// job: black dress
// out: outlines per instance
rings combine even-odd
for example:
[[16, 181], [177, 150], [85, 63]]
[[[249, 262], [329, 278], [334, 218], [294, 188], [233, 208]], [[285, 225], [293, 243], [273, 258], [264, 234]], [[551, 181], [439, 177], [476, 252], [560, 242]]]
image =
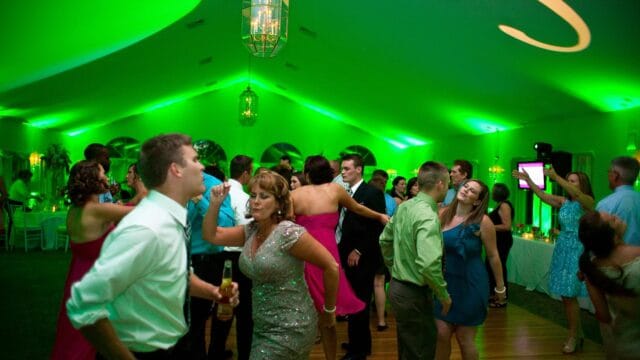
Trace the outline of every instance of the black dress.
[[[505, 231], [500, 231], [496, 230], [496, 243], [499, 256], [502, 266], [503, 279], [506, 286], [507, 280], [507, 258], [510, 250], [513, 244], [513, 239], [511, 230]], [[508, 200], [497, 204], [494, 210], [489, 215], [494, 225], [502, 225], [502, 220], [499, 213], [500, 206], [501, 207], [503, 203], [508, 205], [511, 211], [511, 218], [513, 221], [514, 213], [514, 209], [512, 205]], [[485, 260], [485, 264], [489, 277], [490, 290], [489, 291], [491, 295], [496, 285], [494, 275], [488, 260]]]

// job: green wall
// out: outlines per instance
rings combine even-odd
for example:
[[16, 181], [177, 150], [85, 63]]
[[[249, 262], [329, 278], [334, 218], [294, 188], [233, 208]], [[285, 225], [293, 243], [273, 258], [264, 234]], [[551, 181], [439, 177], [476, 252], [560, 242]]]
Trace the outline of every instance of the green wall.
[[[610, 160], [617, 155], [632, 155], [627, 149], [631, 133], [636, 133], [635, 146], [639, 147], [640, 109], [613, 112], [592, 116], [549, 121], [541, 124], [498, 133], [442, 139], [429, 144], [401, 149], [384, 140], [384, 134], [376, 133], [376, 129], [363, 130], [349, 125], [348, 120], [337, 120], [303, 104], [268, 91], [255, 90], [260, 97], [260, 117], [253, 127], [241, 127], [237, 120], [238, 97], [245, 85], [239, 84], [112, 122], [100, 128], [92, 129], [73, 137], [25, 126], [19, 123], [5, 122], [0, 137], [2, 149], [29, 153], [33, 151], [43, 152], [50, 143], [62, 142], [70, 152], [73, 161], [81, 160], [83, 147], [90, 142], [106, 142], [118, 136], [130, 136], [142, 141], [158, 133], [185, 132], [196, 139], [207, 138], [220, 144], [225, 149], [228, 159], [240, 153], [249, 155], [259, 160], [265, 148], [275, 143], [286, 142], [296, 146], [304, 156], [321, 153], [330, 158], [336, 157], [345, 147], [358, 144], [368, 147], [376, 156], [379, 168], [396, 170], [398, 175], [412, 177], [422, 162], [434, 159], [450, 166], [455, 158], [469, 159], [475, 164], [474, 176], [488, 183], [503, 182], [511, 187], [515, 202], [520, 200], [523, 191], [518, 191], [510, 174], [515, 159], [533, 159], [536, 155], [532, 144], [539, 141], [551, 143], [554, 149], [579, 154], [591, 154], [593, 160], [590, 174], [597, 200], [609, 194], [606, 173]], [[505, 172], [493, 178], [487, 169], [497, 161]]]

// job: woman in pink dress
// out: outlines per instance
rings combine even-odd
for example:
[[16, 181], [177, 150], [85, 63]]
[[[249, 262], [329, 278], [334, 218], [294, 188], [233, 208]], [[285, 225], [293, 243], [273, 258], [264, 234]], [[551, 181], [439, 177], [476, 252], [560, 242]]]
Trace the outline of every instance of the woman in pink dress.
[[[296, 216], [296, 222], [301, 225], [331, 253], [339, 265], [340, 263], [335, 233], [339, 218], [338, 206], [341, 206], [360, 215], [377, 219], [385, 225], [389, 220], [389, 216], [371, 210], [353, 200], [344, 188], [338, 184], [332, 182], [333, 174], [329, 161], [322, 156], [317, 155], [308, 157], [305, 162], [304, 172], [309, 184], [299, 188], [292, 192], [294, 212]], [[350, 286], [342, 268], [340, 267], [338, 295], [336, 301], [336, 315], [346, 315], [361, 311], [365, 305], [362, 301], [358, 299]], [[324, 295], [323, 273], [321, 268], [306, 262], [305, 267], [305, 277], [313, 302], [318, 312], [323, 311]], [[335, 327], [329, 328], [321, 327], [320, 330], [326, 359], [335, 359], [337, 343]]]
[[89, 342], [85, 339], [79, 331], [73, 328], [67, 316], [66, 303], [70, 296], [70, 290], [73, 283], [80, 280], [91, 267], [99, 255], [102, 244], [110, 231], [115, 227], [115, 223], [124, 217], [134, 207], [99, 202], [99, 195], [108, 190], [108, 183], [102, 166], [96, 162], [84, 160], [77, 163], [71, 168], [67, 189], [72, 205], [68, 212], [66, 223], [72, 254], [72, 258], [68, 275], [65, 284], [58, 320], [55, 344], [52, 351], [51, 359], [83, 359], [95, 359], [96, 352]]

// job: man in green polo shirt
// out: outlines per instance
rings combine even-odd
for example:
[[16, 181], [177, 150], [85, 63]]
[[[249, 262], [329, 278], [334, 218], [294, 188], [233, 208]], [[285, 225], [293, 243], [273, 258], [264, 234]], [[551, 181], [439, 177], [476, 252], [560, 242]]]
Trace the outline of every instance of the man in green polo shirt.
[[433, 312], [433, 293], [442, 304], [443, 313], [447, 313], [451, 306], [451, 299], [447, 291], [442, 269], [443, 263], [443, 243], [437, 205], [445, 196], [449, 183], [449, 175], [445, 166], [436, 162], [428, 161], [421, 166], [418, 174], [419, 194], [415, 197], [400, 204], [395, 214], [385, 228], [379, 239], [382, 253], [386, 266], [390, 268], [392, 277], [389, 287], [389, 300], [396, 314], [399, 359], [434, 359], [437, 334]]

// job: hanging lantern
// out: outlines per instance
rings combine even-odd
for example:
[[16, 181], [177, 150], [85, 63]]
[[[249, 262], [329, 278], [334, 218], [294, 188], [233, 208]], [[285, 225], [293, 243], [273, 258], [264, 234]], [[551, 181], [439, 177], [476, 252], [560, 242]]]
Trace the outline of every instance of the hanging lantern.
[[37, 152], [32, 152], [29, 157], [29, 162], [31, 167], [33, 167], [40, 166], [41, 162], [41, 155]]
[[240, 116], [239, 121], [242, 126], [253, 126], [256, 121], [258, 114], [258, 97], [256, 93], [248, 86], [246, 90], [242, 92], [240, 96], [239, 107]]
[[282, 47], [286, 44], [288, 37], [288, 22], [289, 0], [243, 0], [242, 15], [242, 28], [241, 34], [243, 43], [254, 56], [261, 57], [274, 57]]

